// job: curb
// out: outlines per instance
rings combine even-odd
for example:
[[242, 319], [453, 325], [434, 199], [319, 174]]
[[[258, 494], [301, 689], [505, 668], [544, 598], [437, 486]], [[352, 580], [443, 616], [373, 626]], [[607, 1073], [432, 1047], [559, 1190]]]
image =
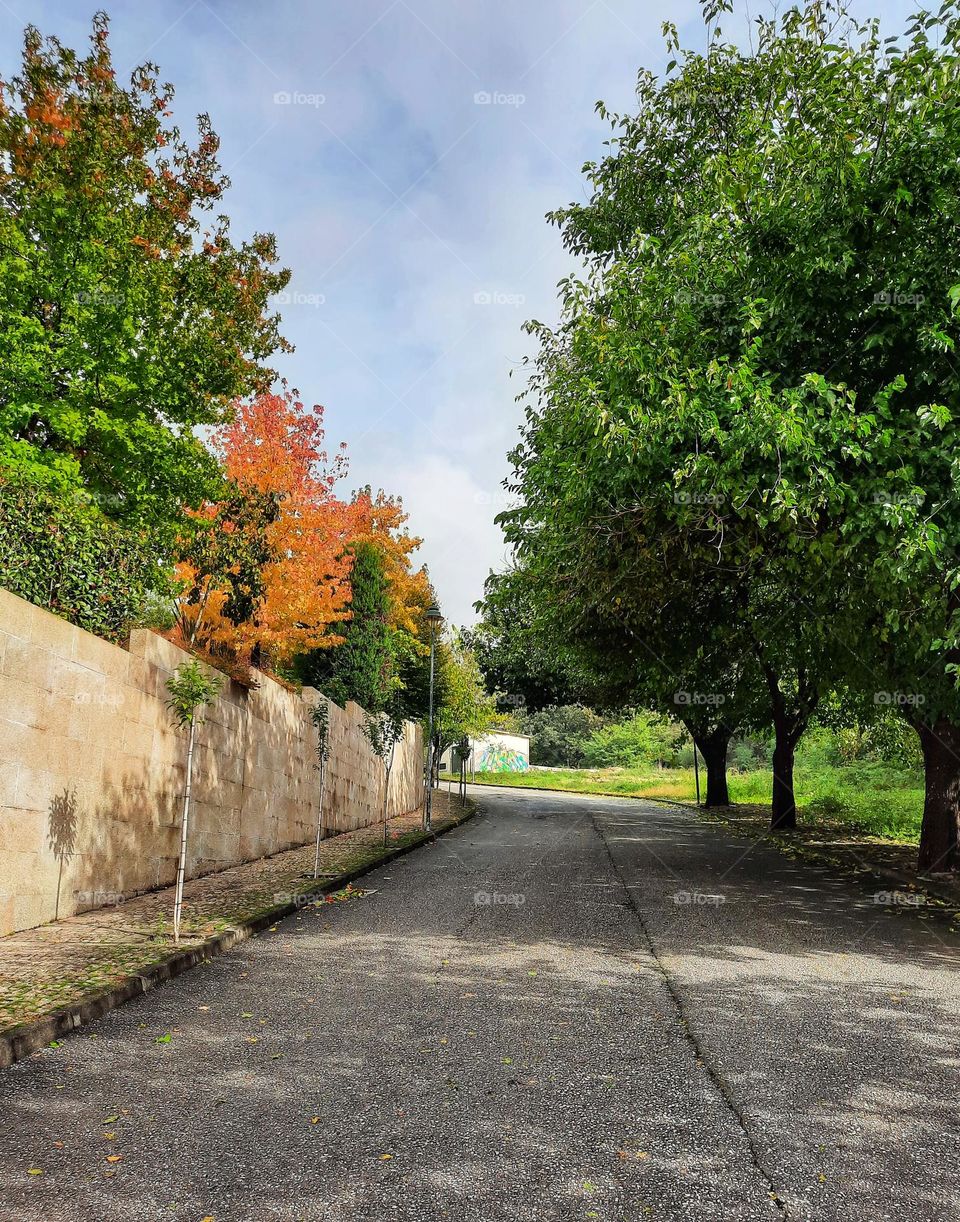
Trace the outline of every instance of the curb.
[[[47, 1046], [51, 1041], [96, 1019], [202, 963], [207, 962], [266, 929], [280, 920], [299, 911], [302, 905], [292, 900], [274, 906], [224, 932], [209, 938], [199, 945], [176, 952], [148, 969], [86, 999], [33, 1020], [9, 1028], [0, 1034], [0, 1069], [4, 1069]], [[317, 886], [300, 894], [330, 894], [371, 872], [428, 844], [461, 826], [479, 813], [479, 807], [475, 804], [446, 826], [421, 835], [418, 840], [391, 850], [381, 857], [333, 879], [316, 880]]]

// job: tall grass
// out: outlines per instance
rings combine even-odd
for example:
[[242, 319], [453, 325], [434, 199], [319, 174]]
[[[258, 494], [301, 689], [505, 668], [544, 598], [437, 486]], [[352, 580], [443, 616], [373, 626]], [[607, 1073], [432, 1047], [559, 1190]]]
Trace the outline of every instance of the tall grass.
[[[877, 762], [859, 762], [843, 765], [800, 763], [796, 766], [795, 777], [799, 819], [802, 825], [824, 825], [887, 839], [916, 843], [919, 839], [923, 802], [923, 781], [921, 773]], [[532, 770], [528, 772], [476, 774], [477, 783], [689, 801], [695, 800], [695, 781], [693, 768], [648, 769], [608, 768]], [[769, 768], [729, 774], [730, 799], [735, 804], [769, 805], [773, 778]]]

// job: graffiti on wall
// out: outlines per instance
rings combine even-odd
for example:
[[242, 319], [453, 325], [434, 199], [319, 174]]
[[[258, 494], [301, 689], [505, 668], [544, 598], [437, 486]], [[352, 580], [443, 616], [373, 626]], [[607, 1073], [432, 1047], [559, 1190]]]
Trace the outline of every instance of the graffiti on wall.
[[484, 746], [480, 752], [477, 767], [477, 771], [500, 772], [519, 772], [526, 771], [529, 766], [528, 760], [521, 752], [511, 749], [500, 743], [493, 742]]

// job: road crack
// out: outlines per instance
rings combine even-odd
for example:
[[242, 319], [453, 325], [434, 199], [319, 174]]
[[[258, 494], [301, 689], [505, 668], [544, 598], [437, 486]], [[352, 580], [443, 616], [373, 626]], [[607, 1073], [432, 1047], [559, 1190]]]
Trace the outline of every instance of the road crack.
[[731, 1088], [693, 1029], [683, 995], [670, 973], [657, 948], [649, 927], [630, 887], [624, 878], [595, 815], [591, 815], [593, 828], [603, 846], [615, 876], [627, 897], [628, 903], [637, 921], [649, 952], [670, 996], [677, 1014], [681, 1031], [693, 1052], [697, 1063], [704, 1071], [742, 1132], [754, 1167], [767, 1186], [769, 1195], [783, 1219], [790, 1219], [792, 1215], [776, 1188], [771, 1175], [764, 1164], [745, 1113], [738, 1104]]

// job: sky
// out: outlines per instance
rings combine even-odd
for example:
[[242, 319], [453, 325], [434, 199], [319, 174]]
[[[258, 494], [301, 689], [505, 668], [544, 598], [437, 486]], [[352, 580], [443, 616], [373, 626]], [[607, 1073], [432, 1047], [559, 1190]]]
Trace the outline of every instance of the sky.
[[[556, 282], [577, 269], [544, 213], [586, 196], [582, 163], [601, 156], [610, 128], [593, 110], [600, 98], [613, 110], [630, 110], [637, 69], [665, 67], [661, 22], [675, 22], [684, 45], [704, 45], [699, 5], [688, 0], [474, 0], [163, 0], [103, 0], [111, 19], [111, 41], [119, 76], [148, 58], [175, 87], [174, 116], [186, 134], [198, 112], [207, 111], [221, 140], [221, 163], [233, 182], [224, 202], [236, 240], [262, 230], [277, 233], [282, 264], [293, 270], [285, 300], [276, 303], [296, 352], [276, 357], [275, 367], [308, 401], [324, 404], [329, 449], [346, 441], [351, 468], [342, 493], [369, 484], [402, 498], [448, 622], [470, 624], [488, 572], [504, 568], [509, 556], [494, 517], [508, 502], [502, 484], [522, 417], [523, 357], [533, 352], [523, 320], [557, 321]], [[0, 74], [14, 71], [27, 22], [77, 48], [85, 47], [95, 6], [72, 0], [0, 0]], [[901, 16], [909, 7], [898, 0], [853, 4], [856, 15]], [[740, 5], [730, 28], [746, 27], [747, 5]], [[770, 8], [753, 0], [753, 14]]]

